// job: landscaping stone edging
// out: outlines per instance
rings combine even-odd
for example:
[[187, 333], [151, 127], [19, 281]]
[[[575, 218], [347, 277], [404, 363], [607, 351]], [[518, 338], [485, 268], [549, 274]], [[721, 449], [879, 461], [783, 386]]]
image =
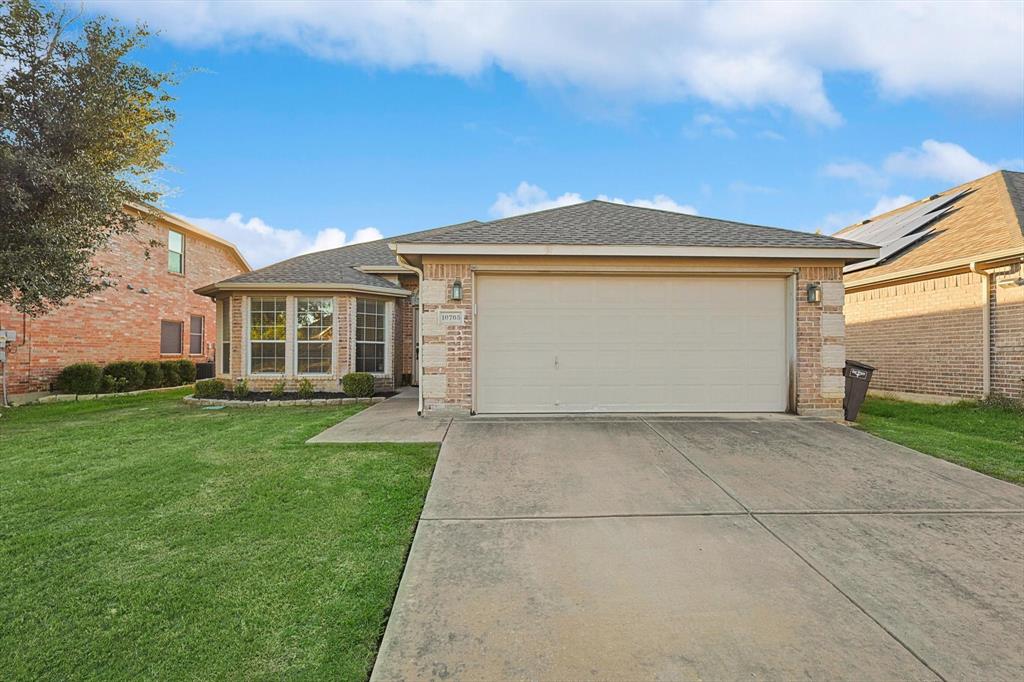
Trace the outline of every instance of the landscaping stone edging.
[[123, 392], [116, 392], [97, 394], [79, 394], [81, 395], [56, 393], [42, 396], [35, 400], [27, 401], [21, 404], [32, 404], [62, 402], [70, 402], [78, 400], [89, 400], [138, 395], [142, 394], [171, 391], [192, 386], [194, 384], [183, 384], [178, 386], [162, 387]]
[[254, 401], [227, 399], [203, 398], [195, 398], [193, 394], [183, 398], [184, 402], [195, 405], [218, 406], [251, 407], [305, 406], [317, 406], [363, 404], [375, 404], [388, 399], [384, 397], [356, 398], [352, 397], [332, 399], [264, 400], [260, 401]]

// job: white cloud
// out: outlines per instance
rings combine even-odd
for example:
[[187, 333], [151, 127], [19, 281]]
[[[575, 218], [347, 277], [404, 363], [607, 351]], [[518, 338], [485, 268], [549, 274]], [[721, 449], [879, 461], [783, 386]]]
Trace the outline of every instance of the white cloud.
[[996, 166], [978, 159], [958, 144], [929, 139], [922, 142], [920, 148], [908, 148], [888, 156], [884, 162], [883, 167], [888, 174], [918, 178], [936, 179], [958, 184], [989, 174], [997, 170]]
[[854, 181], [862, 185], [873, 187], [878, 187], [886, 185], [886, 180], [879, 171], [868, 164], [861, 162], [834, 162], [826, 165], [823, 170], [823, 174], [830, 177]]
[[872, 209], [867, 214], [864, 218], [877, 216], [907, 205], [917, 200], [915, 198], [905, 194], [901, 194], [896, 196], [884, 196], [880, 197]]
[[[513, 193], [499, 193], [496, 200], [490, 209], [490, 213], [497, 218], [501, 218], [585, 202], [580, 193], [568, 192], [552, 199], [547, 190], [522, 180]], [[680, 204], [667, 195], [659, 194], [650, 199], [639, 198], [628, 202], [622, 198], [602, 194], [597, 197], [598, 200], [627, 205], [691, 214], [698, 214], [693, 206]]]
[[727, 108], [768, 107], [786, 109], [817, 123], [833, 126], [841, 121], [824, 88], [824, 74], [850, 72], [870, 75], [883, 95], [892, 97], [941, 96], [1018, 106], [1024, 91], [1024, 4], [1017, 2], [875, 3], [830, 2], [634, 3], [538, 3], [414, 2], [375, 3], [156, 1], [139, 3], [99, 0], [91, 4], [121, 18], [146, 21], [168, 39], [184, 46], [258, 47], [286, 44], [318, 58], [395, 69], [416, 68], [473, 78], [493, 66], [533, 85], [570, 87], [635, 101], [673, 101], [693, 97]]
[[602, 194], [597, 197], [598, 200], [621, 204], [646, 208], [650, 208], [693, 215], [697, 215], [697, 209], [691, 205], [678, 203], [669, 196], [661, 194], [656, 195], [651, 199], [638, 198], [631, 201], [627, 201], [617, 197], [613, 198]]
[[300, 230], [272, 227], [256, 216], [246, 220], [241, 213], [234, 212], [223, 218], [184, 218], [190, 222], [234, 243], [255, 269], [296, 255], [379, 239], [383, 236], [377, 228], [369, 227], [357, 230], [350, 241], [345, 232], [337, 228], [322, 229], [312, 238]]
[[720, 117], [705, 113], [694, 116], [693, 121], [690, 127], [686, 129], [685, 134], [689, 137], [698, 137], [706, 131], [714, 136], [729, 139], [736, 139], [739, 135]]
[[543, 210], [580, 203], [584, 201], [578, 193], [565, 193], [558, 197], [551, 199], [546, 190], [522, 180], [512, 194], [499, 193], [495, 202], [490, 209], [491, 214], [500, 218]]
[[785, 137], [781, 134], [773, 130], [767, 129], [761, 131], [757, 133], [756, 138], [763, 139], [773, 141], [784, 141]]

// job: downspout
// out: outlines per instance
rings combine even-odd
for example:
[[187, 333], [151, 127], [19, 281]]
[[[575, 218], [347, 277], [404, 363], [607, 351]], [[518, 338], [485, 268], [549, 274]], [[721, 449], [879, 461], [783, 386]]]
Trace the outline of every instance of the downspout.
[[[423, 336], [422, 327], [423, 323], [422, 300], [423, 270], [412, 265], [402, 256], [396, 253], [395, 256], [399, 266], [411, 271], [415, 272], [418, 278], [417, 301], [418, 310], [416, 350], [418, 354], [422, 354], [423, 340]], [[422, 357], [416, 357], [416, 363], [417, 375], [418, 415], [422, 416], [423, 412], [422, 375]]]
[[970, 265], [970, 271], [981, 276], [982, 292], [983, 356], [983, 398], [988, 398], [991, 390], [991, 339], [990, 276], [988, 272], [979, 267], [977, 261], [972, 261]]

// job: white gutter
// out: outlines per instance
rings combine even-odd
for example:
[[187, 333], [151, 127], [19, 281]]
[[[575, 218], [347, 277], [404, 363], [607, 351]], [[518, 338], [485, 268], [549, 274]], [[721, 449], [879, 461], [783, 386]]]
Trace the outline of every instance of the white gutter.
[[343, 292], [348, 291], [377, 294], [401, 298], [411, 296], [411, 292], [403, 289], [358, 284], [336, 283], [298, 283], [276, 282], [263, 283], [231, 282], [223, 282], [205, 286], [195, 290], [195, 293], [206, 296], [223, 291], [320, 291]]
[[423, 342], [422, 322], [423, 324], [422, 302], [423, 270], [410, 264], [403, 256], [396, 254], [396, 262], [405, 270], [415, 272], [418, 278], [417, 305], [418, 309], [417, 330], [417, 337], [414, 361], [416, 366], [417, 375], [418, 415], [422, 416], [423, 412], [422, 377], [422, 362], [420, 356], [422, 352]]
[[969, 266], [971, 272], [978, 274], [981, 278], [982, 292], [983, 354], [983, 398], [988, 398], [991, 390], [991, 342], [990, 277], [989, 273], [978, 266], [978, 261], [972, 261]]

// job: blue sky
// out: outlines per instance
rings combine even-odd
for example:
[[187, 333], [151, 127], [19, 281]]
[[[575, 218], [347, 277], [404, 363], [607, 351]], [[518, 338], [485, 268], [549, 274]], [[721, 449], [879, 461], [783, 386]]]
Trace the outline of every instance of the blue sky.
[[600, 197], [762, 224], [828, 232], [866, 216], [1000, 168], [1020, 169], [1024, 155], [1024, 7], [1023, 3], [862, 6], [843, 5], [439, 5], [118, 3], [88, 5], [127, 21], [143, 19], [162, 34], [140, 58], [153, 66], [194, 69], [175, 90], [179, 116], [165, 181], [174, 190], [164, 207], [236, 241], [256, 266], [311, 249], [369, 238]]

